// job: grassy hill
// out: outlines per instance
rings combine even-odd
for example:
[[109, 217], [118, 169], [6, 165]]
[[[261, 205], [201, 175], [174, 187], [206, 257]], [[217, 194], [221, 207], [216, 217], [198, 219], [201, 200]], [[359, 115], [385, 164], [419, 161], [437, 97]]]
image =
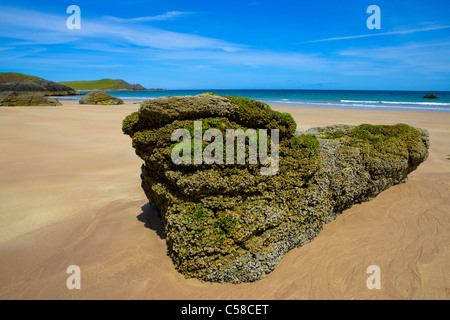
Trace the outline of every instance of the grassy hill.
[[38, 94], [42, 94], [48, 96], [60, 96], [75, 95], [78, 93], [71, 88], [57, 83], [34, 76], [18, 73], [10, 72], [6, 73], [0, 72], [0, 93], [4, 92], [29, 93]]
[[103, 80], [89, 81], [82, 81], [64, 82], [60, 82], [60, 84], [70, 87], [76, 90], [82, 91], [84, 90], [88, 91], [97, 90], [132, 90], [136, 91], [147, 90], [140, 85], [133, 85], [128, 83], [123, 80], [117, 79], [116, 80], [110, 79], [101, 79]]
[[19, 73], [9, 72], [7, 73], [0, 73], [0, 83], [6, 83], [25, 82], [39, 80], [43, 80], [43, 79], [38, 77]]

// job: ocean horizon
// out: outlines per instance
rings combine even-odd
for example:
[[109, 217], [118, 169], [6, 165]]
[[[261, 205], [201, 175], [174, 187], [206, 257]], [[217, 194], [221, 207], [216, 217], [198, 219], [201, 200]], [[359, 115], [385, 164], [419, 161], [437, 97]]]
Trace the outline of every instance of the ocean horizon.
[[[126, 100], [132, 100], [141, 101], [169, 96], [193, 96], [207, 92], [212, 92], [223, 96], [226, 95], [243, 97], [260, 101], [272, 105], [280, 105], [318, 107], [326, 107], [358, 109], [404, 110], [446, 112], [450, 112], [450, 91], [388, 91], [366, 90], [291, 90], [243, 89], [191, 89], [189, 90], [145, 91], [107, 91], [114, 96]], [[424, 99], [425, 94], [435, 93], [439, 99]], [[73, 96], [69, 97], [57, 97], [58, 99], [75, 100], [80, 99], [81, 96]]]

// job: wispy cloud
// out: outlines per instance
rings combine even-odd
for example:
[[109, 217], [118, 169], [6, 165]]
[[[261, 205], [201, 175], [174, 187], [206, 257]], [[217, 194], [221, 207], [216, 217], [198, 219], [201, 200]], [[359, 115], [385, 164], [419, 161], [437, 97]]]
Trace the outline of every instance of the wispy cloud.
[[[48, 13], [0, 5], [0, 66], [6, 69], [54, 70], [57, 75], [63, 67], [70, 72], [82, 68], [83, 72], [92, 72], [92, 77], [97, 77], [98, 70], [102, 69], [102, 74], [109, 75], [105, 70], [124, 70], [135, 73], [159, 74], [161, 78], [167, 77], [170, 86], [183, 87], [198, 78], [197, 86], [201, 86], [212, 78], [226, 86], [252, 82], [259, 83], [272, 83], [278, 74], [281, 80], [287, 74], [294, 79], [307, 79], [315, 87], [325, 86], [329, 87], [334, 84], [326, 81], [336, 81], [341, 76], [360, 77], [402, 75], [438, 76], [445, 72], [450, 72], [450, 39], [425, 43], [417, 40], [413, 43], [376, 47], [376, 43], [363, 47], [348, 48], [339, 51], [330, 44], [325, 51], [315, 52], [283, 48], [256, 48], [250, 45], [192, 33], [169, 31], [146, 22], [180, 19], [187, 16], [189, 12], [171, 11], [159, 15], [126, 19], [115, 17], [82, 17], [82, 30], [68, 30], [66, 26], [67, 15]], [[449, 25], [432, 25], [428, 24], [389, 32], [324, 39], [306, 42], [320, 42], [413, 33], [449, 29]], [[242, 39], [250, 38], [247, 34]]]
[[[67, 43], [72, 48], [92, 57], [92, 52], [97, 51], [116, 55], [121, 58], [126, 56], [133, 61], [149, 61], [186, 63], [194, 65], [244, 66], [253, 68], [270, 67], [293, 68], [299, 70], [326, 70], [329, 66], [325, 59], [313, 54], [304, 54], [296, 52], [276, 52], [268, 50], [257, 50], [245, 45], [228, 42], [224, 40], [192, 34], [169, 31], [146, 25], [129, 25], [128, 20], [112, 22], [105, 19], [82, 19], [82, 30], [68, 30], [65, 26], [66, 17], [48, 14], [43, 15], [39, 12], [5, 7], [0, 6], [0, 36], [7, 37], [13, 39], [13, 43], [9, 44], [17, 47], [24, 46], [62, 44]], [[172, 16], [180, 15], [177, 10]]]
[[450, 72], [450, 41], [443, 41], [441, 42], [433, 42], [401, 44], [396, 46], [386, 46], [371, 48], [349, 48], [335, 53], [343, 57], [347, 57], [353, 60], [370, 62], [376, 65], [390, 65], [390, 71], [405, 71], [409, 73], [418, 73], [425, 74]]
[[339, 37], [322, 39], [309, 41], [299, 42], [297, 44], [324, 42], [342, 40], [356, 39], [361, 38], [373, 37], [393, 35], [406, 34], [411, 34], [419, 32], [423, 32], [439, 30], [446, 29], [450, 28], [450, 24], [445, 26], [439, 26], [419, 28], [394, 31], [381, 33], [374, 33], [370, 34], [358, 35]]
[[184, 17], [193, 14], [190, 12], [175, 11], [171, 11], [160, 15], [132, 18], [120, 18], [111, 16], [107, 16], [104, 18], [111, 20], [119, 22], [128, 22], [135, 23], [144, 22], [163, 21], [167, 21], [176, 19]]
[[331, 69], [335, 64], [329, 60], [319, 55], [290, 52], [276, 52], [268, 50], [257, 50], [249, 48], [234, 52], [229, 52], [206, 50], [180, 50], [168, 52], [169, 51], [154, 51], [143, 58], [143, 60], [173, 63], [177, 63], [181, 66], [199, 63], [217, 66], [243, 66], [255, 69], [266, 68], [281, 68], [290, 70], [322, 72]]
[[264, 2], [262, 1], [254, 1], [246, 3], [247, 6], [257, 6], [262, 4]]
[[169, 31], [151, 26], [141, 25], [134, 27], [123, 21], [109, 21], [82, 19], [82, 30], [68, 30], [66, 26], [67, 16], [48, 14], [30, 10], [0, 6], [0, 37], [15, 39], [14, 45], [27, 44], [55, 44], [68, 43], [81, 40], [96, 39], [100, 42], [111, 42], [122, 45], [127, 44], [145, 48], [152, 48], [169, 50], [190, 49], [212, 49], [230, 52], [240, 50], [243, 46], [218, 39], [193, 34]]

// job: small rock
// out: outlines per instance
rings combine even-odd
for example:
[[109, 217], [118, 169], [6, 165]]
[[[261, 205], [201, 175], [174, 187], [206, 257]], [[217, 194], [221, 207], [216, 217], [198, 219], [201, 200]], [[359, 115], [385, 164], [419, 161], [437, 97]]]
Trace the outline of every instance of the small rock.
[[7, 106], [11, 107], [18, 106], [60, 106], [62, 105], [57, 99], [49, 98], [41, 94], [20, 94], [15, 92], [11, 92], [6, 92], [0, 95], [0, 106]]
[[437, 95], [435, 94], [428, 94], [423, 97], [425, 99], [438, 99]]

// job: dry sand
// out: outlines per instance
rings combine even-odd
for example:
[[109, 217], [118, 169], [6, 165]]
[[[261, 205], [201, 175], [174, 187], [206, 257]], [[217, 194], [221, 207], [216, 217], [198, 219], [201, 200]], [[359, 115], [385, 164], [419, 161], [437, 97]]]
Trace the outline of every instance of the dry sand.
[[[186, 279], [175, 270], [167, 252], [160, 222], [140, 187], [140, 167], [142, 162], [135, 154], [129, 137], [122, 134], [121, 125], [124, 117], [139, 108], [130, 102], [120, 106], [81, 106], [76, 102], [65, 101], [63, 107], [36, 107], [0, 108], [0, 299], [450, 299], [450, 113], [403, 111], [354, 110], [326, 108], [273, 107], [277, 110], [292, 113], [302, 131], [311, 127], [338, 124], [389, 124], [404, 123], [428, 129], [431, 137], [431, 150], [429, 159], [411, 174], [407, 183], [392, 187], [370, 202], [354, 206], [325, 227], [313, 242], [289, 252], [271, 274], [257, 282], [237, 285], [203, 283], [195, 279]], [[66, 268], [77, 264], [81, 269], [81, 290], [68, 290]], [[375, 264], [381, 269], [381, 290], [368, 290], [366, 268]]]

